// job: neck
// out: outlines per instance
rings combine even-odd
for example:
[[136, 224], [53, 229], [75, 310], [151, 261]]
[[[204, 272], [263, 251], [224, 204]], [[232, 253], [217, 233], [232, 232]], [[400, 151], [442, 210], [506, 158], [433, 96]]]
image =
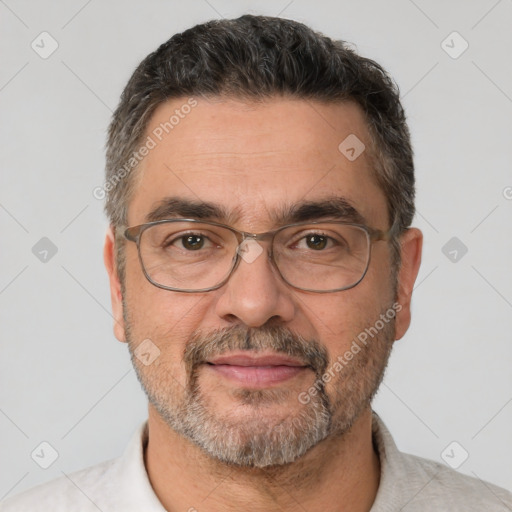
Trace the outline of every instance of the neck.
[[310, 512], [322, 511], [343, 512], [368, 512], [373, 504], [379, 485], [380, 473], [379, 459], [373, 448], [371, 427], [372, 423], [371, 411], [369, 407], [362, 413], [349, 431], [340, 437], [330, 437], [318, 444], [297, 461], [291, 464], [261, 469], [233, 467], [211, 458], [198, 447], [172, 430], [150, 405], [148, 423], [149, 439], [145, 455], [145, 464], [151, 484], [157, 496], [168, 512], [185, 510], [207, 512], [246, 510], [271, 512], [304, 509]]

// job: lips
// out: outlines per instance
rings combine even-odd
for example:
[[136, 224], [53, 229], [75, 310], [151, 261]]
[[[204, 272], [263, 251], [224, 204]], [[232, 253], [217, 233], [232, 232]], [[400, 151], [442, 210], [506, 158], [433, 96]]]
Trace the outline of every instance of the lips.
[[284, 355], [276, 354], [270, 354], [264, 355], [243, 353], [245, 354], [229, 354], [213, 358], [207, 362], [206, 367], [212, 371], [217, 375], [225, 378], [244, 387], [263, 388], [283, 382], [307, 370], [309, 366], [298, 360]]
[[251, 367], [258, 366], [281, 366], [302, 367], [307, 366], [301, 361], [282, 355], [277, 354], [263, 355], [253, 354], [255, 355], [247, 354], [230, 354], [228, 355], [220, 356], [207, 361], [209, 364], [220, 365], [231, 365]]

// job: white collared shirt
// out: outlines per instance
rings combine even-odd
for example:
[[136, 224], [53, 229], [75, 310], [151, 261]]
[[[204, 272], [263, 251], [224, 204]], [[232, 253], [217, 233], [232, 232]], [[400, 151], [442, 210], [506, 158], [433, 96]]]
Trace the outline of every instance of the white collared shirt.
[[[459, 473], [443, 464], [400, 452], [397, 448], [390, 433], [378, 415], [373, 411], [373, 441], [380, 457], [381, 475], [377, 496], [370, 512], [507, 512], [512, 512], [512, 493], [488, 483]], [[0, 512], [166, 512], [153, 490], [144, 465], [144, 451], [148, 440], [147, 423], [143, 423], [138, 429], [121, 457], [57, 479], [29, 490], [0, 503]], [[193, 510], [193, 497], [191, 497], [191, 510]]]

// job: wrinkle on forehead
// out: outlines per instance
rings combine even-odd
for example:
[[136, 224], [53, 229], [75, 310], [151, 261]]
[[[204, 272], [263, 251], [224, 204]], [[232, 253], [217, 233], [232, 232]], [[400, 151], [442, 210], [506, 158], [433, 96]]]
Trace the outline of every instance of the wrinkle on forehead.
[[[362, 138], [368, 137], [364, 116], [357, 105], [346, 102], [327, 106], [308, 101], [279, 99], [249, 108], [234, 101], [211, 103], [202, 102], [186, 117], [149, 153], [140, 166], [144, 175], [133, 200], [139, 205], [137, 219], [147, 215], [156, 202], [175, 195], [206, 202], [222, 203], [232, 211], [231, 223], [235, 214], [242, 215], [253, 224], [265, 213], [270, 221], [276, 225], [281, 210], [301, 201], [338, 196], [345, 197], [364, 218], [382, 217], [387, 208], [384, 196], [373, 177], [368, 159], [364, 152], [355, 162], [350, 162], [338, 150], [339, 143], [350, 133], [355, 132]], [[151, 121], [149, 130], [170, 115], [179, 100], [160, 105]]]

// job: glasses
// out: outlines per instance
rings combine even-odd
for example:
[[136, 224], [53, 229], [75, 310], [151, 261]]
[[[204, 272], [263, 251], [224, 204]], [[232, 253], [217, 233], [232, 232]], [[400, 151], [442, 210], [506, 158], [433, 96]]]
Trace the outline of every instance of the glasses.
[[369, 266], [372, 242], [389, 241], [393, 236], [396, 226], [387, 231], [376, 230], [366, 226], [339, 221], [327, 221], [303, 222], [282, 226], [276, 230], [258, 234], [243, 232], [223, 224], [192, 219], [166, 219], [126, 228], [124, 232], [125, 239], [136, 243], [142, 268], [147, 279], [154, 285], [163, 289], [182, 292], [202, 292], [214, 290], [225, 284], [242, 259], [250, 263], [262, 254], [263, 248], [257, 242], [270, 238], [269, 259], [283, 280], [289, 285], [299, 290], [323, 293], [341, 291], [354, 287], [364, 278]]

